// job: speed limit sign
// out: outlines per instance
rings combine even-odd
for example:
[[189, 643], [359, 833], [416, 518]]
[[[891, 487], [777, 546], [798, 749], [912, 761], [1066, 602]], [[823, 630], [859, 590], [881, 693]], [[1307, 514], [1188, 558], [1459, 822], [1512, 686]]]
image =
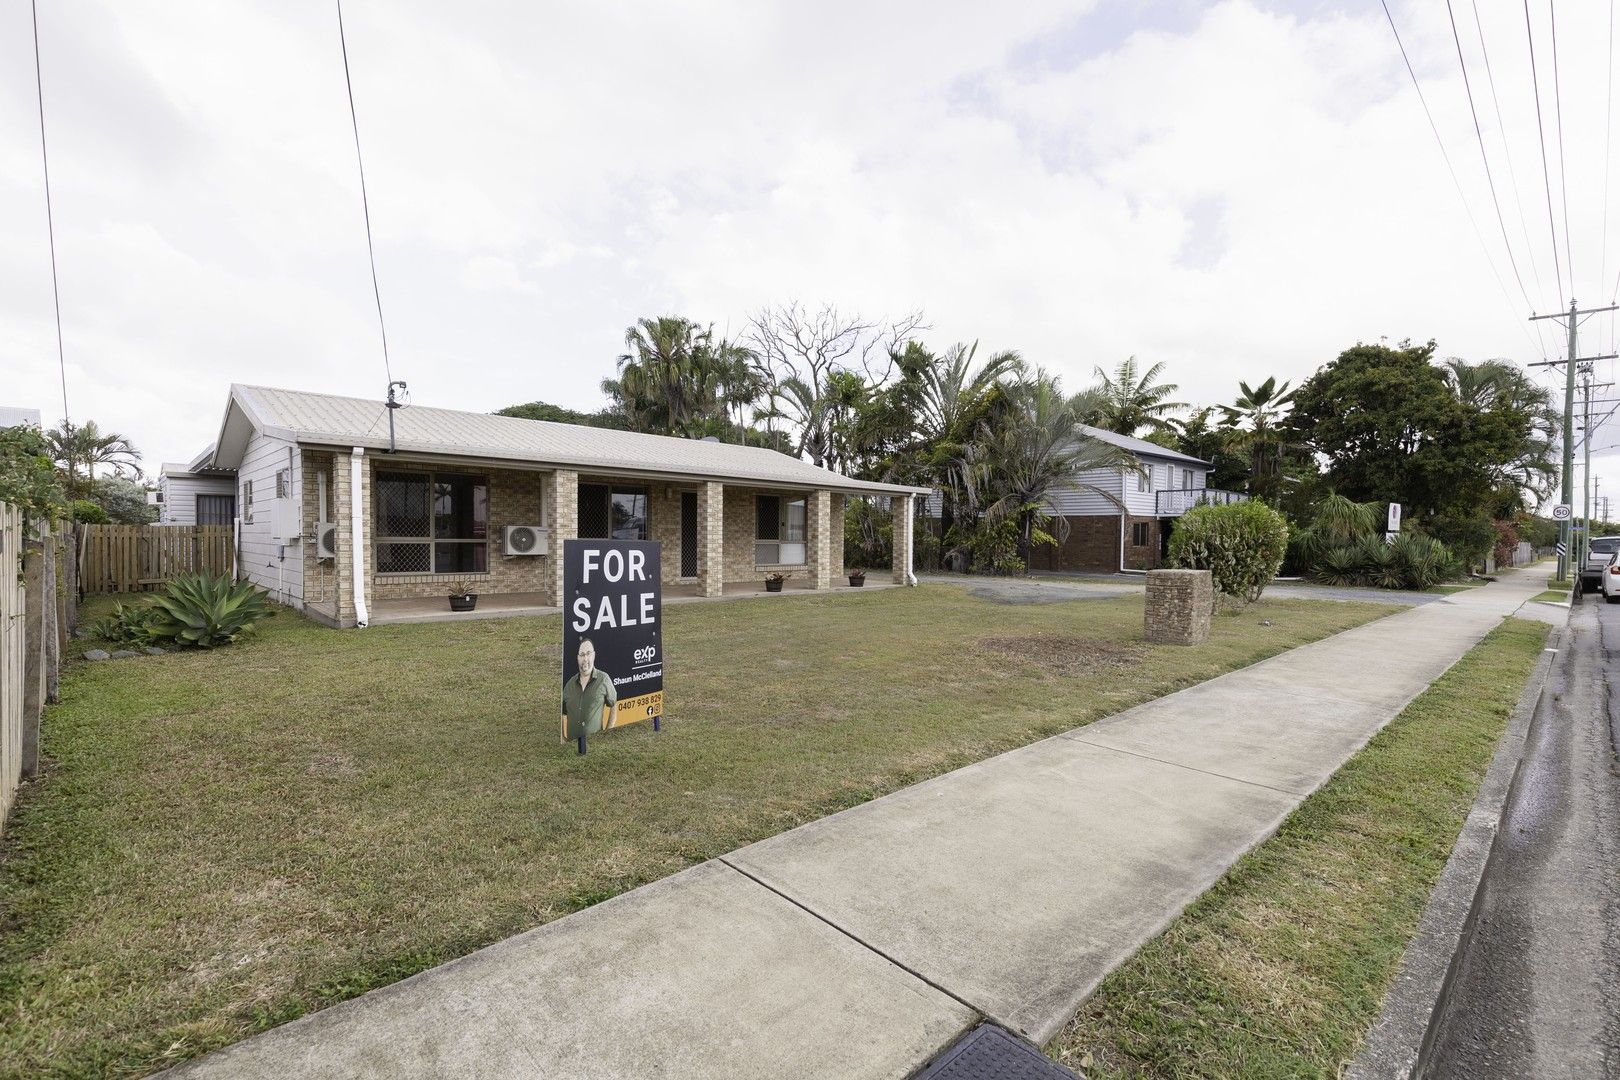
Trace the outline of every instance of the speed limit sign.
[[1553, 506], [1551, 515], [1553, 520], [1558, 521], [1566, 521], [1571, 519], [1572, 513], [1570, 505], [1566, 504], [1558, 504]]

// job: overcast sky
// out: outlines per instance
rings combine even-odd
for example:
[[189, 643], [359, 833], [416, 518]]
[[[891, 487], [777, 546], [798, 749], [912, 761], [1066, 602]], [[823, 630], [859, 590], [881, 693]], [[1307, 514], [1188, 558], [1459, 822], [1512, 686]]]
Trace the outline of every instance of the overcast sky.
[[[1392, 8], [1464, 191], [1460, 199], [1378, 4], [1024, 2], [455, 4], [350, 0], [344, 9], [393, 369], [419, 403], [482, 410], [535, 399], [591, 409], [636, 317], [678, 313], [737, 333], [759, 306], [796, 298], [877, 316], [922, 309], [931, 345], [978, 339], [985, 349], [1016, 348], [1078, 389], [1128, 354], [1165, 363], [1188, 401], [1230, 401], [1238, 379], [1302, 378], [1357, 340], [1438, 339], [1441, 355], [1533, 361], [1563, 355], [1562, 331], [1524, 316], [1566, 305], [1565, 188], [1574, 294], [1586, 306], [1610, 301], [1620, 267], [1619, 220], [1605, 221], [1610, 34], [1606, 4], [1559, 5], [1557, 98], [1545, 5], [1531, 5], [1554, 207], [1549, 221], [1522, 5], [1477, 0], [1503, 122], [1499, 125], [1470, 4], [1457, 4], [1458, 25], [1518, 275], [1503, 248], [1444, 5], [1399, 3]], [[385, 385], [333, 3], [43, 0], [40, 30], [71, 412], [131, 436], [150, 462], [188, 459], [214, 436], [231, 381], [380, 397]], [[38, 407], [51, 423], [61, 415], [27, 2], [0, 3], [0, 404]], [[1605, 314], [1585, 324], [1581, 354], [1610, 351], [1615, 321]], [[1620, 457], [1605, 462], [1620, 495]], [[1620, 419], [1598, 441], [1620, 443]]]

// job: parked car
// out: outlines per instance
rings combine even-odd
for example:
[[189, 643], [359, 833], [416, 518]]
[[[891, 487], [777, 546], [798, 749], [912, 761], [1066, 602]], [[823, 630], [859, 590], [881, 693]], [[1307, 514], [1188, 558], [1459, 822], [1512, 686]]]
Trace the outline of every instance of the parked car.
[[1610, 555], [1601, 579], [1601, 590], [1606, 603], [1620, 603], [1620, 552]]
[[1590, 542], [1587, 559], [1580, 576], [1580, 584], [1582, 591], [1593, 590], [1605, 585], [1607, 580], [1606, 571], [1613, 555], [1620, 551], [1620, 536], [1593, 537]]

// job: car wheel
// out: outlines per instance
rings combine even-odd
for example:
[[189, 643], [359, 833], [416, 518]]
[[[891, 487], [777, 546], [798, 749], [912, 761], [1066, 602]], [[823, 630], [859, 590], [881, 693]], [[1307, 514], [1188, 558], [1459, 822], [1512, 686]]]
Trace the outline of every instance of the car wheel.
[[1620, 595], [1606, 595], [1605, 598], [1606, 602], [1611, 604], [1620, 603]]

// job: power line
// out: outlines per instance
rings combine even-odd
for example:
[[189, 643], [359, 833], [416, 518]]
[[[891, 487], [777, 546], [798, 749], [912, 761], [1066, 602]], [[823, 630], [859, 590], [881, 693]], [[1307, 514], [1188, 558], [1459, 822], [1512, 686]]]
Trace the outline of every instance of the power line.
[[1608, 27], [1608, 56], [1606, 90], [1605, 155], [1602, 243], [1601, 247], [1599, 284], [1606, 279], [1606, 258], [1608, 231], [1611, 150], [1612, 134], [1613, 78], [1613, 46], [1614, 0], [1610, 0]]
[[[1471, 208], [1427, 102], [1388, 6], [1387, 0], [1380, 0], [1403, 60], [1460, 199], [1493, 276], [1510, 309], [1512, 301]], [[1514, 321], [1534, 351], [1538, 351], [1545, 355], [1545, 350], [1518, 321]]]
[[1485, 146], [1465, 61], [1456, 24], [1451, 0], [1445, 0], [1471, 114], [1495, 213], [1513, 273], [1518, 284], [1527, 307], [1533, 311], [1535, 307], [1529, 296], [1513, 254]]
[[36, 86], [45, 195], [56, 331], [59, 359], [59, 371], [62, 391], [64, 428], [70, 428], [66, 375], [56, 251], [54, 237], [54, 221], [49, 174], [45, 116], [43, 97], [37, 13], [37, 0], [31, 0], [33, 40], [36, 71]]
[[370, 266], [380, 330], [385, 368], [389, 383], [393, 382], [386, 335], [386, 329], [380, 297], [366, 183], [350, 71], [340, 0], [335, 0], [346, 84], [357, 158]]
[[1558, 250], [1551, 196], [1550, 172], [1547, 160], [1542, 110], [1539, 94], [1539, 79], [1536, 68], [1532, 26], [1529, 8], [1529, 0], [1524, 0], [1524, 8], [1538, 128], [1538, 138], [1543, 168], [1550, 236], [1552, 242], [1555, 273], [1558, 278], [1559, 301], [1562, 308], [1564, 294], [1561, 273], [1558, 263]]
[[1575, 287], [1572, 263], [1572, 246], [1570, 240], [1567, 187], [1567, 168], [1565, 162], [1564, 140], [1562, 127], [1561, 96], [1556, 31], [1556, 20], [1553, 0], [1549, 0], [1550, 35], [1553, 63], [1555, 102], [1560, 168], [1561, 199], [1566, 240], [1565, 247], [1565, 259], [1567, 276], [1572, 293]]
[[[1527, 255], [1537, 289], [1538, 297], [1543, 295], [1544, 287], [1539, 276], [1539, 270], [1518, 184], [1504, 117], [1500, 106], [1500, 102], [1476, 0], [1471, 0], [1477, 35], [1486, 72], [1505, 160], [1508, 168], [1515, 209], [1519, 217]], [[1542, 345], [1541, 351], [1544, 358], [1548, 353], [1541, 325], [1536, 323], [1537, 339]]]

